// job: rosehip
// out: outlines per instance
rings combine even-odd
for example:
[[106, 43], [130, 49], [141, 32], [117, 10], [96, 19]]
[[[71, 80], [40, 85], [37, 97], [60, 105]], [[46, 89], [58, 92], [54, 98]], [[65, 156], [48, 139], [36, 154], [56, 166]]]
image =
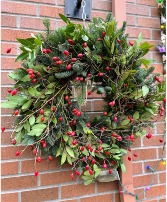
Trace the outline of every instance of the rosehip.
[[12, 144], [15, 145], [16, 143], [16, 139], [12, 139]]
[[33, 74], [32, 74], [30, 75], [30, 79], [32, 79], [36, 76]]
[[77, 58], [72, 58], [71, 60], [72, 62], [76, 62], [77, 60]]
[[108, 171], [110, 173], [108, 174], [112, 174], [112, 170], [111, 169]]
[[34, 151], [33, 151], [34, 156], [35, 155], [39, 152], [35, 149]]
[[103, 168], [107, 168], [107, 164], [105, 162], [103, 165]]
[[71, 176], [71, 179], [74, 180], [74, 174], [72, 172]]
[[102, 41], [102, 39], [100, 37], [96, 40], [101, 41]]
[[130, 139], [134, 139], [135, 137], [132, 133], [130, 136]]
[[48, 160], [52, 161], [53, 157], [52, 159], [52, 156], [48, 156]]
[[53, 61], [58, 61], [59, 59], [59, 58], [55, 56], [55, 57], [52, 58]]
[[82, 58], [83, 56], [82, 52], [81, 54], [80, 52], [78, 55], [78, 58]]
[[14, 113], [14, 115], [18, 115], [19, 114], [19, 110], [16, 110]]
[[115, 105], [115, 101], [113, 101], [108, 104], [112, 107]]
[[85, 147], [83, 146], [79, 149], [82, 151], [84, 151]]
[[82, 114], [81, 110], [80, 112], [79, 110], [77, 113], [77, 116], [81, 116]]
[[76, 172], [76, 175], [80, 176], [80, 172], [78, 170], [74, 171]]
[[10, 93], [13, 91], [10, 89], [7, 90], [9, 94]]
[[90, 123], [86, 123], [86, 125], [89, 129], [91, 127]]
[[37, 170], [35, 173], [34, 171], [34, 175], [37, 177], [39, 173], [38, 172]]
[[145, 136], [149, 139], [152, 137], [152, 134], [149, 133]]
[[37, 157], [36, 158], [36, 162], [41, 162], [42, 160], [43, 159], [39, 156]]
[[74, 43], [75, 42], [71, 39], [68, 39], [68, 41], [72, 46]]
[[11, 48], [8, 48], [6, 51], [6, 53], [10, 53], [11, 52]]
[[166, 102], [166, 98], [164, 98], [163, 101]]
[[6, 128], [5, 127], [1, 127], [1, 131], [4, 132]]
[[104, 30], [102, 33], [102, 37], [105, 37], [106, 33]]
[[159, 143], [163, 143], [163, 140], [162, 139], [158, 140], [161, 142]]
[[134, 154], [135, 157], [137, 157], [137, 154]]
[[50, 53], [51, 51], [51, 49], [46, 49], [46, 53]]
[[131, 161], [132, 160], [131, 157], [128, 157], [128, 160]]
[[72, 142], [73, 145], [76, 145], [77, 144], [77, 140], [75, 138]]
[[107, 156], [111, 154], [109, 153], [111, 152], [107, 151], [105, 153]]
[[103, 113], [106, 117], [108, 113], [107, 112], [103, 112]]
[[118, 141], [122, 141], [122, 137], [120, 136], [118, 136], [117, 139]]
[[117, 42], [120, 43], [122, 41], [119, 39], [117, 39]]
[[[35, 72], [31, 69], [29, 69], [28, 72], [29, 75], [33, 75], [34, 73]], [[31, 77], [30, 76], [30, 78], [31, 78]]]
[[67, 101], [69, 100], [69, 96], [67, 94], [64, 99]]
[[37, 81], [37, 79], [34, 79], [33, 78], [32, 83], [36, 83]]
[[93, 159], [91, 162], [93, 166], [96, 162], [94, 159]]
[[19, 156], [21, 153], [21, 151], [17, 151], [15, 155], [15, 156]]
[[82, 82], [84, 79], [85, 78], [81, 77], [78, 79]]
[[14, 95], [16, 95], [18, 91], [15, 89], [13, 90], [12, 90], [11, 94]]
[[131, 152], [131, 149], [129, 147], [128, 150], [129, 151]]
[[93, 152], [93, 148], [92, 147], [88, 150], [91, 152]]
[[46, 49], [42, 49], [43, 54], [44, 53], [47, 53]]
[[69, 55], [69, 51], [65, 50], [64, 53], [64, 55], [67, 55], [65, 56]]
[[99, 146], [98, 149], [100, 151], [103, 149], [102, 146]]
[[130, 46], [134, 46], [134, 42], [131, 42], [130, 40], [129, 44]]
[[159, 77], [157, 76], [155, 76], [155, 80], [160, 83], [161, 81]]
[[45, 148], [47, 147], [46, 141], [45, 143], [43, 143], [42, 147]]
[[93, 75], [91, 74], [86, 75], [89, 77], [90, 77]]
[[43, 117], [41, 117], [41, 121], [44, 122], [45, 118]]
[[92, 175], [93, 175], [93, 172], [90, 168], [89, 170], [89, 174]]
[[75, 80], [78, 81], [81, 79], [78, 77], [76, 77]]
[[91, 95], [92, 93], [92, 91], [88, 92], [88, 95]]
[[98, 75], [100, 77], [102, 77], [104, 74], [101, 72], [99, 72]]
[[67, 70], [71, 70], [72, 66], [73, 65], [69, 64], [66, 66]]
[[89, 165], [86, 165], [85, 169], [86, 167], [86, 170], [89, 170]]
[[52, 108], [53, 113], [54, 112], [58, 109], [54, 106], [53, 108]]
[[105, 69], [106, 71], [110, 71], [111, 69], [108, 65]]
[[62, 122], [63, 121], [63, 117], [59, 117], [59, 122]]
[[72, 104], [72, 102], [68, 102], [68, 106], [71, 106]]
[[101, 127], [101, 130], [104, 131], [105, 131], [105, 127]]
[[113, 120], [115, 121], [113, 122], [115, 122], [119, 121], [118, 120], [117, 116], [116, 118], [115, 116]]
[[114, 133], [113, 132], [112, 137], [117, 137], [117, 135], [118, 134]]
[[85, 42], [83, 45], [84, 49], [85, 48], [87, 47], [87, 43]]

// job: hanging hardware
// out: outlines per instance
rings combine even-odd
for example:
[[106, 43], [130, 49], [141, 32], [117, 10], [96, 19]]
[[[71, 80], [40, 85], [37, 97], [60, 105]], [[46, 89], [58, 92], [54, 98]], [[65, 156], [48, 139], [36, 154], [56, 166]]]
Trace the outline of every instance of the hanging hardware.
[[90, 20], [91, 12], [91, 0], [65, 0], [65, 16], [69, 18], [71, 18], [80, 19], [84, 21], [85, 20]]

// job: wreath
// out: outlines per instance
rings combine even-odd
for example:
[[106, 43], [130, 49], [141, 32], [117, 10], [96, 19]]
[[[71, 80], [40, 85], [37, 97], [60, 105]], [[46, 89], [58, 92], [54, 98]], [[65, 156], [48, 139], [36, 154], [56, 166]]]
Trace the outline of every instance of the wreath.
[[[142, 42], [142, 33], [135, 42], [127, 40], [128, 35], [124, 33], [126, 26], [126, 21], [119, 30], [117, 24], [110, 13], [105, 20], [98, 18], [94, 18], [92, 22], [86, 28], [79, 24], [75, 24], [63, 15], [59, 14], [61, 18], [67, 25], [54, 31], [50, 31], [50, 24], [48, 19], [43, 20], [46, 28], [45, 33], [40, 33], [36, 35], [31, 34], [31, 37], [26, 39], [17, 39], [20, 43], [22, 53], [17, 57], [16, 61], [22, 61], [22, 67], [16, 69], [8, 76], [15, 81], [14, 89], [8, 89], [9, 95], [6, 102], [1, 103], [3, 108], [14, 108], [13, 115], [16, 119], [11, 139], [13, 145], [21, 144], [26, 146], [24, 150], [17, 151], [15, 155], [19, 156], [29, 145], [32, 149], [36, 163], [42, 162], [42, 154], [43, 152], [50, 161], [54, 158], [59, 158], [61, 165], [67, 162], [71, 165], [73, 171], [71, 175], [72, 180], [76, 175], [80, 175], [83, 180], [85, 185], [92, 183], [100, 173], [102, 168], [107, 169], [110, 175], [112, 171], [109, 166], [116, 168], [121, 167], [122, 171], [126, 172], [123, 158], [137, 138], [146, 135], [147, 138], [151, 138], [152, 134], [146, 132], [145, 128], [153, 127], [153, 117], [158, 114], [162, 116], [164, 112], [163, 103], [157, 104], [157, 101], [165, 101], [165, 82], [161, 80], [160, 75], [153, 73], [154, 67], [149, 64], [152, 62], [144, 57], [149, 51], [152, 46], [147, 42]], [[105, 103], [104, 110], [101, 114], [91, 118], [88, 117], [89, 113], [84, 112], [84, 107], [91, 96], [96, 93], [100, 94]], [[35, 176], [39, 172], [35, 169]], [[3, 132], [6, 127], [2, 127]]]

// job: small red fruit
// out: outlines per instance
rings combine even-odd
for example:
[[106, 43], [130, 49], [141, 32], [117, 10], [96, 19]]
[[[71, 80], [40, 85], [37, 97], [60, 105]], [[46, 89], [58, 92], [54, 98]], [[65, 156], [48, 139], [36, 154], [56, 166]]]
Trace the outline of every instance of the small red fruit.
[[35, 72], [31, 69], [29, 69], [27, 70], [29, 75], [35, 74], [33, 73]]
[[111, 69], [108, 65], [105, 69], [106, 71], [110, 71]]
[[76, 62], [77, 60], [77, 58], [72, 58], [71, 60], [72, 62]]
[[15, 89], [14, 90], [13, 89], [11, 93], [12, 95], [12, 96], [17, 94], [18, 91]]
[[70, 64], [69, 63], [66, 67], [67, 70], [71, 70], [72, 69], [72, 65]]
[[102, 77], [104, 74], [101, 72], [99, 72], [98, 75], [100, 77]]
[[53, 108], [52, 108], [53, 113], [54, 112], [58, 109], [54, 106]]
[[105, 131], [105, 127], [101, 127], [101, 130], [104, 131]]
[[123, 194], [123, 191], [119, 191], [120, 194]]
[[131, 161], [132, 160], [131, 157], [128, 157], [128, 160]]
[[117, 139], [118, 141], [122, 141], [122, 137], [120, 136], [118, 136]]
[[16, 110], [14, 113], [14, 115], [18, 115], [19, 114], [19, 110]]
[[39, 173], [38, 172], [37, 170], [35, 173], [34, 171], [34, 175], [37, 177]]
[[5, 127], [1, 127], [1, 131], [4, 132], [6, 128]]
[[74, 171], [76, 172], [76, 175], [80, 176], [80, 172], [78, 170]]
[[53, 57], [52, 60], [54, 61], [58, 61], [60, 59], [57, 57]]
[[83, 146], [79, 149], [82, 151], [84, 151], [85, 147]]
[[36, 83], [37, 81], [37, 79], [34, 79], [33, 78], [32, 83]]
[[159, 77], [157, 76], [155, 76], [155, 80], [160, 83], [161, 81]]
[[81, 54], [80, 52], [78, 55], [78, 58], [82, 58], [83, 56], [82, 52]]
[[45, 143], [43, 143], [42, 147], [45, 148], [47, 147], [46, 141]]
[[160, 142], [161, 143], [165, 142], [161, 139], [159, 140]]
[[91, 95], [92, 93], [92, 91], [88, 92], [88, 95]]
[[74, 180], [74, 174], [72, 172], [71, 176], [71, 179]]
[[77, 113], [77, 116], [81, 116], [82, 114], [81, 110], [80, 112], [79, 110]]
[[37, 157], [36, 158], [36, 162], [41, 162], [42, 160], [43, 159], [39, 156]]
[[85, 42], [83, 45], [84, 49], [85, 48], [87, 47], [87, 43]]
[[78, 77], [75, 78], [76, 82], [77, 82], [81, 79]]
[[7, 90], [9, 94], [10, 93], [13, 91], [10, 89]]
[[149, 139], [152, 137], [152, 134], [149, 133], [145, 136]]
[[75, 138], [72, 142], [73, 145], [75, 146], [77, 144], [77, 140]]
[[43, 115], [44, 113], [44, 109], [40, 109], [40, 114]]
[[132, 154], [136, 157], [137, 157], [137, 154]]
[[131, 149], [129, 147], [128, 150], [129, 151], [131, 152]]
[[107, 112], [103, 112], [104, 116], [107, 116], [108, 113]]
[[112, 174], [112, 170], [111, 169], [108, 171], [110, 173], [108, 174]]
[[44, 53], [47, 53], [46, 49], [42, 49], [43, 54]]
[[64, 53], [64, 55], [68, 56], [69, 55], [69, 51], [65, 50]]
[[63, 117], [59, 117], [59, 122], [62, 122], [63, 121]]
[[112, 137], [117, 137], [117, 135], [118, 134], [114, 133], [113, 132]]
[[71, 106], [72, 104], [72, 102], [68, 102], [68, 106]]
[[100, 151], [103, 149], [102, 146], [99, 146], [98, 149]]
[[90, 77], [93, 75], [91, 74], [86, 75], [89, 77]]
[[89, 129], [91, 127], [90, 123], [86, 123], [86, 125]]
[[105, 162], [103, 165], [103, 168], [107, 168], [107, 164]]
[[130, 40], [129, 44], [130, 46], [134, 46], [134, 42], [131, 42]]
[[89, 170], [89, 165], [87, 165], [85, 166], [86, 170]]
[[64, 99], [67, 101], [69, 100], [69, 96], [67, 94]]
[[15, 145], [16, 143], [16, 139], [12, 139], [12, 144]]
[[108, 104], [112, 107], [115, 105], [115, 101], [113, 101]]
[[48, 156], [48, 160], [52, 161], [53, 157], [52, 159], [52, 156]]
[[105, 37], [106, 33], [104, 30], [102, 33], [102, 37]]
[[132, 133], [130, 136], [130, 139], [134, 139], [135, 137]]
[[38, 152], [36, 149], [34, 149], [33, 153], [35, 156]]
[[105, 153], [107, 156], [111, 154], [109, 153], [111, 152], [107, 151]]
[[46, 49], [46, 53], [48, 53], [52, 52], [51, 49]]
[[89, 170], [89, 174], [92, 175], [93, 175], [93, 172], [90, 168]]
[[17, 151], [15, 155], [15, 156], [19, 156], [21, 153], [21, 151]]
[[117, 116], [116, 118], [115, 116], [113, 120], [115, 121], [113, 122], [115, 122], [119, 121], [118, 120]]
[[85, 78], [81, 77], [78, 79], [82, 82], [84, 79]]
[[11, 48], [8, 48], [6, 51], [6, 53], [10, 53], [11, 52]]
[[164, 98], [163, 101], [166, 102], [166, 98]]
[[117, 42], [120, 43], [122, 41], [119, 39], [117, 39]]
[[41, 117], [41, 121], [44, 122], [45, 118], [43, 117]]
[[36, 76], [33, 74], [32, 74], [30, 75], [30, 79], [32, 79]]
[[99, 37], [97, 40], [100, 41], [102, 41], [102, 38]]
[[75, 42], [71, 39], [68, 39], [68, 41], [72, 46], [74, 43]]

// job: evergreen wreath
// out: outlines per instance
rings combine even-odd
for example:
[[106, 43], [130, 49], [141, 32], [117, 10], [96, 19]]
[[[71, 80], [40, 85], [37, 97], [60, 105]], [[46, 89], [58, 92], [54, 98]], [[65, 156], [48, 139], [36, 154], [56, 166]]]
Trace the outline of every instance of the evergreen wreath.
[[[60, 159], [61, 165], [68, 161], [74, 171], [71, 175], [72, 180], [74, 178], [74, 174], [81, 175], [85, 185], [92, 183], [100, 173], [102, 168], [108, 169], [111, 165], [115, 168], [121, 167], [122, 171], [126, 172], [123, 159], [130, 147], [136, 140], [144, 135], [148, 138], [152, 138], [152, 134], [146, 132], [144, 128], [153, 127], [153, 117], [158, 114], [162, 116], [164, 112], [163, 103], [157, 104], [157, 101], [166, 101], [165, 94], [165, 82], [160, 79], [160, 74], [153, 73], [154, 67], [149, 64], [152, 62], [144, 57], [149, 51], [152, 46], [147, 42], [142, 42], [142, 34], [139, 35], [137, 41], [133, 42], [127, 40], [128, 35], [124, 33], [126, 26], [126, 21], [119, 30], [117, 24], [111, 13], [107, 16], [106, 20], [94, 18], [92, 23], [86, 28], [79, 24], [74, 23], [64, 16], [60, 14], [61, 18], [67, 25], [54, 31], [50, 31], [50, 25], [49, 20], [45, 20], [46, 33], [39, 34], [35, 35], [31, 34], [31, 38], [23, 39], [17, 39], [20, 43], [22, 53], [17, 57], [16, 61], [22, 61], [22, 67], [16, 69], [8, 76], [15, 81], [14, 89], [8, 89], [9, 95], [6, 102], [1, 103], [3, 108], [13, 108], [16, 119], [13, 132], [11, 138], [13, 146], [20, 144], [25, 145], [25, 149], [21, 151], [17, 151], [15, 155], [19, 156], [28, 146], [32, 146], [36, 163], [42, 162], [41, 152], [45, 153], [47, 158], [51, 161], [53, 157]], [[83, 107], [87, 102], [87, 98], [94, 92], [101, 94], [106, 105], [102, 114], [89, 120], [88, 114], [83, 111]], [[38, 176], [38, 171], [35, 171], [35, 175]], [[113, 169], [109, 169], [109, 175]], [[2, 127], [3, 132], [6, 127]], [[146, 67], [141, 68], [142, 65]]]

